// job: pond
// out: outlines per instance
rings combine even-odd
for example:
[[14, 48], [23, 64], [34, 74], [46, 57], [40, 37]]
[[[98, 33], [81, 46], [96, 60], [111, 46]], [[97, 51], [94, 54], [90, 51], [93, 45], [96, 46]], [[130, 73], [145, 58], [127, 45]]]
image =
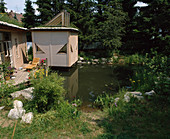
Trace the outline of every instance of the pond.
[[67, 91], [67, 96], [66, 94], [67, 99], [71, 101], [75, 98], [82, 100], [83, 104], [83, 106], [88, 106], [96, 99], [98, 95], [105, 93], [113, 94], [117, 93], [120, 87], [128, 84], [128, 80], [130, 71], [128, 67], [122, 66], [102, 65], [76, 65], [71, 68], [63, 69], [65, 68], [60, 69], [56, 69], [61, 76], [65, 77], [65, 81], [64, 86]]

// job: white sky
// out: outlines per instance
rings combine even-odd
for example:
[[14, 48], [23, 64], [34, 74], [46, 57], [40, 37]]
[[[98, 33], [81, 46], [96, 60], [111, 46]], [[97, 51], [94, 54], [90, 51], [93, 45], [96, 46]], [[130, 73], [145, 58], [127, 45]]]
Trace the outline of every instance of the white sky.
[[[25, 4], [25, 0], [4, 0], [6, 4], [6, 6], [8, 10], [8, 11], [12, 10], [18, 13], [24, 13]], [[138, 3], [134, 6], [141, 6], [139, 7], [147, 6], [147, 4], [140, 2], [136, 2]], [[35, 4], [33, 4], [34, 9], [37, 8], [37, 5]], [[37, 0], [32, 0], [30, 1], [34, 2]], [[37, 14], [38, 14], [37, 10], [36, 13]]]
[[[18, 13], [24, 13], [25, 4], [25, 0], [4, 0], [6, 4], [6, 6], [9, 12], [10, 11], [12, 10]], [[34, 9], [37, 8], [37, 5], [35, 4], [33, 4]], [[34, 2], [37, 0], [32, 0], [30, 1]]]

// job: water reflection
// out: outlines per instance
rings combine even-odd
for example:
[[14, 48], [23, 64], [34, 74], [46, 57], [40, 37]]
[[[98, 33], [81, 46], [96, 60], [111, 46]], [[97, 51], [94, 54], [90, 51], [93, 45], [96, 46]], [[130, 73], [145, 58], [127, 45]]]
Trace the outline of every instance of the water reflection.
[[78, 90], [78, 68], [74, 68], [74, 72], [71, 72], [71, 75], [68, 76], [64, 75], [66, 76], [62, 75], [65, 77], [65, 83], [64, 84], [67, 91], [66, 98], [70, 100], [71, 102], [75, 97], [76, 99], [76, 97]]
[[85, 65], [83, 66], [75, 66], [65, 71], [66, 70], [60, 70], [59, 73], [61, 76], [65, 77], [65, 88], [67, 91], [67, 100], [68, 98], [71, 102], [75, 97], [82, 100], [84, 105], [85, 104], [87, 105], [92, 102], [93, 102], [98, 95], [103, 93], [106, 92], [112, 93], [115, 92], [107, 88], [106, 85], [112, 83], [115, 85], [117, 84], [117, 80], [113, 72], [113, 70], [111, 66], [106, 66], [98, 65], [92, 66], [94, 65]]

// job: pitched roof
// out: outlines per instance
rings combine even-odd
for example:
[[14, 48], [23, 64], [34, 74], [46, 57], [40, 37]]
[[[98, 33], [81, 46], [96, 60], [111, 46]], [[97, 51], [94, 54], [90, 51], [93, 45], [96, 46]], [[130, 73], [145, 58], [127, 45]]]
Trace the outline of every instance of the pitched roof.
[[64, 10], [65, 11], [63, 11], [55, 16], [54, 18], [44, 25], [47, 26], [68, 26], [66, 27], [70, 26], [70, 13], [68, 13], [68, 12]]

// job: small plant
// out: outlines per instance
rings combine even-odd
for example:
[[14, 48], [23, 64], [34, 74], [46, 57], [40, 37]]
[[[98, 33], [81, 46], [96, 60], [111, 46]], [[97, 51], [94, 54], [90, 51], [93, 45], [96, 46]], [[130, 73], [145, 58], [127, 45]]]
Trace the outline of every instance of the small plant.
[[33, 84], [34, 90], [34, 97], [32, 101], [28, 104], [27, 109], [31, 109], [40, 113], [44, 113], [52, 109], [54, 109], [55, 110], [58, 105], [65, 99], [63, 98], [65, 90], [64, 91], [63, 84], [64, 78], [60, 77], [57, 73], [50, 73], [52, 74], [46, 77], [41, 78], [41, 74], [40, 76], [38, 72], [38, 74], [40, 78], [33, 78], [31, 81], [32, 86]]
[[114, 97], [107, 94], [103, 94], [103, 95], [98, 96], [94, 103], [95, 106], [102, 109], [106, 107], [110, 107], [110, 105], [114, 103]]

